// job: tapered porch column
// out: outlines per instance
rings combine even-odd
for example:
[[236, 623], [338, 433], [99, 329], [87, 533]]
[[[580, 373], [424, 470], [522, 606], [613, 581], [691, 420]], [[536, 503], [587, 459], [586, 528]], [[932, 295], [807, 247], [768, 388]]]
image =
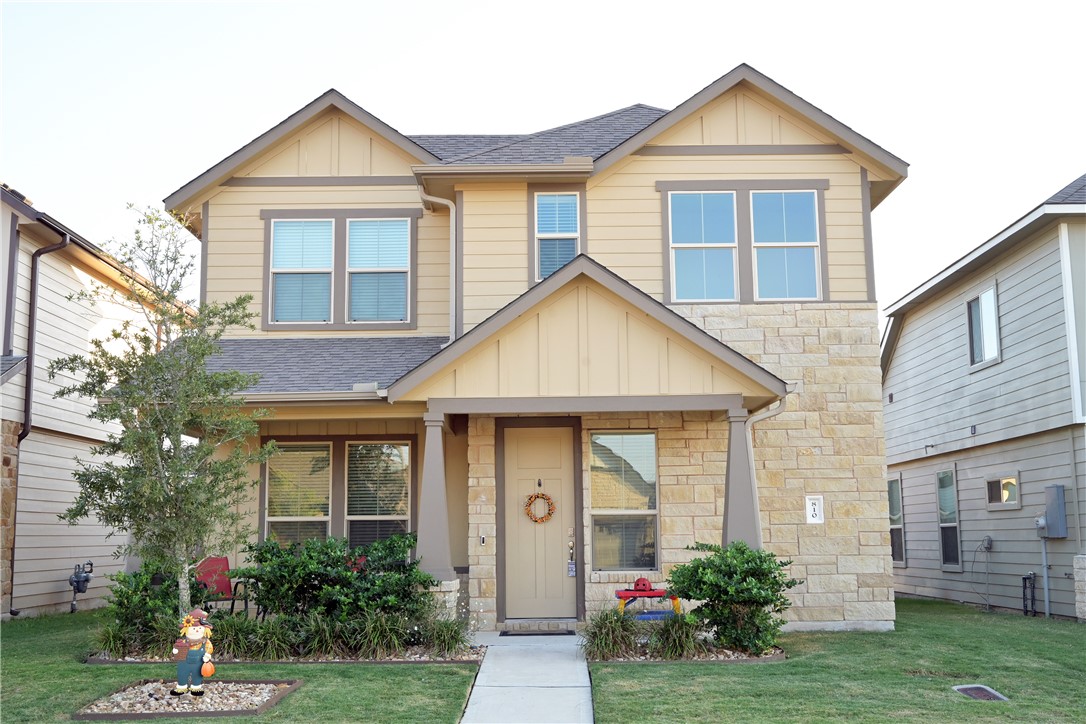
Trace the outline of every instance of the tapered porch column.
[[423, 417], [426, 433], [421, 485], [417, 551], [420, 561], [420, 568], [440, 580], [447, 581], [456, 579], [451, 560], [445, 469], [444, 438], [445, 414], [427, 412]]
[[725, 489], [725, 504], [722, 542], [725, 547], [732, 541], [743, 540], [753, 548], [762, 548], [762, 542], [758, 498], [754, 465], [752, 440], [747, 422], [749, 418], [748, 409], [727, 409], [729, 433]]

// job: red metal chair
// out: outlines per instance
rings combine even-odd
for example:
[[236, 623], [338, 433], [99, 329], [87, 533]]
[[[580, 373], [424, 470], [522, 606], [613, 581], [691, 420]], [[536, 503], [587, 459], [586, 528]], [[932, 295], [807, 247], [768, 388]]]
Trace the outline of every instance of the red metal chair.
[[[213, 597], [208, 603], [221, 603], [230, 602], [230, 614], [234, 613], [235, 606], [238, 601], [244, 601], [244, 611], [248, 612], [248, 592], [244, 580], [238, 580], [232, 584], [228, 574], [230, 569], [229, 562], [226, 556], [219, 557], [207, 557], [198, 563], [196, 569], [196, 577], [198, 584], [208, 590]], [[239, 597], [239, 587], [242, 593]]]

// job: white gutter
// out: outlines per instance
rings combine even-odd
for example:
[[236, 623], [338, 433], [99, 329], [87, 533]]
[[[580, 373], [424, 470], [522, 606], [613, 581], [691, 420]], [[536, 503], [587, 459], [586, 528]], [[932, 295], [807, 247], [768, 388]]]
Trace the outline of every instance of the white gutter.
[[449, 290], [450, 316], [449, 327], [449, 339], [445, 346], [452, 343], [456, 338], [456, 319], [458, 290], [457, 283], [456, 207], [453, 202], [444, 198], [428, 195], [419, 184], [419, 192], [422, 199], [427, 202], [440, 204], [446, 206], [450, 211], [449, 228], [449, 275], [450, 283]]

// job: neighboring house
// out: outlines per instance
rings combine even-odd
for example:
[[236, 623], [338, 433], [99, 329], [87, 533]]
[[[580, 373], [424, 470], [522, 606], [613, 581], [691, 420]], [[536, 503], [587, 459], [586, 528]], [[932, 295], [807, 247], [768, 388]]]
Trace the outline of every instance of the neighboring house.
[[[878, 340], [869, 212], [906, 177], [907, 164], [744, 64], [670, 111], [639, 105], [526, 136], [403, 135], [332, 89], [167, 197], [166, 208], [189, 213], [203, 244], [203, 290], [208, 302], [252, 293], [257, 331], [239, 330], [226, 339], [216, 366], [262, 373], [248, 400], [275, 413], [262, 430], [281, 450], [257, 475], [263, 481], [249, 511], [262, 539], [346, 536], [357, 544], [400, 530], [417, 530], [422, 565], [465, 598], [481, 628], [556, 625], [615, 604], [614, 592], [642, 576], [660, 584], [695, 542], [743, 539], [793, 560], [792, 627], [892, 629], [895, 616], [889, 551]], [[809, 504], [825, 517], [808, 524]]]
[[[1048, 520], [1047, 560], [1052, 615], [1076, 616], [1086, 620], [1086, 294], [1086, 174], [891, 306], [882, 352], [889, 489], [896, 591], [1015, 609], [1022, 606], [1023, 577], [1035, 572], [1037, 610], [1043, 611], [1043, 550], [1034, 519], [1046, 514], [1048, 489], [1062, 486], [1065, 506], [1063, 520]], [[1066, 537], [1055, 537], [1060, 523], [1066, 523]]]
[[48, 379], [49, 362], [72, 353], [90, 351], [90, 340], [105, 337], [116, 324], [132, 316], [122, 305], [103, 301], [93, 303], [68, 297], [91, 289], [95, 283], [125, 289], [120, 265], [112, 257], [50, 216], [34, 208], [23, 195], [5, 186], [0, 188], [4, 255], [2, 415], [3, 452], [2, 507], [2, 613], [6, 617], [12, 609], [24, 615], [68, 609], [73, 595], [68, 580], [76, 564], [94, 561], [94, 578], [87, 593], [79, 596], [79, 607], [99, 606], [108, 590], [106, 575], [124, 569], [124, 561], [113, 558], [119, 539], [105, 540], [110, 530], [90, 520], [71, 527], [57, 518], [74, 500], [79, 487], [71, 474], [77, 469], [76, 458], [91, 459], [90, 447], [104, 440], [111, 427], [88, 419], [90, 400], [69, 398], [54, 400], [53, 393], [72, 378]]

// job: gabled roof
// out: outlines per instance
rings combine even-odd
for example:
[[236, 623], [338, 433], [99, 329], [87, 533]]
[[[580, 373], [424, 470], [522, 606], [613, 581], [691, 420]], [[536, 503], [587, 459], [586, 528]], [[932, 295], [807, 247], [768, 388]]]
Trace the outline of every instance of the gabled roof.
[[692, 344], [712, 355], [731, 368], [782, 398], [787, 392], [787, 383], [753, 361], [732, 349], [589, 257], [581, 254], [413, 370], [400, 378], [388, 388], [388, 400], [393, 403], [432, 378], [454, 362], [462, 358], [494, 334], [571, 281], [582, 275], [592, 280]]
[[1069, 215], [1086, 215], [1086, 173], [1066, 186], [999, 233], [941, 271], [886, 308], [889, 320], [882, 341], [881, 359], [883, 374], [888, 369], [904, 318], [909, 311], [932, 297], [957, 283], [971, 273], [1010, 249], [1059, 217]]
[[357, 336], [346, 338], [313, 337], [285, 339], [281, 338], [225, 339], [219, 342], [220, 352], [209, 358], [207, 365], [209, 371], [236, 370], [245, 373], [259, 373], [261, 377], [258, 383], [241, 394], [271, 397], [277, 394], [297, 395], [302, 394], [336, 393], [342, 396], [355, 391], [355, 385], [361, 385], [373, 390], [386, 388], [393, 382], [437, 353], [448, 339], [444, 337], [371, 337]]
[[26, 356], [22, 355], [3, 355], [0, 359], [0, 384], [6, 383], [10, 379], [21, 372], [25, 367]]
[[408, 137], [423, 147], [445, 162], [527, 138], [525, 134], [484, 135], [474, 134], [462, 134], [460, 135], [413, 135]]
[[330, 89], [271, 129], [267, 131], [166, 197], [164, 203], [167, 209], [184, 210], [191, 206], [192, 199], [209, 186], [219, 183], [227, 178], [240, 166], [256, 157], [330, 108], [336, 108], [377, 133], [394, 145], [418, 160], [428, 163], [437, 163], [441, 160], [419, 144], [395, 130], [334, 89]]

